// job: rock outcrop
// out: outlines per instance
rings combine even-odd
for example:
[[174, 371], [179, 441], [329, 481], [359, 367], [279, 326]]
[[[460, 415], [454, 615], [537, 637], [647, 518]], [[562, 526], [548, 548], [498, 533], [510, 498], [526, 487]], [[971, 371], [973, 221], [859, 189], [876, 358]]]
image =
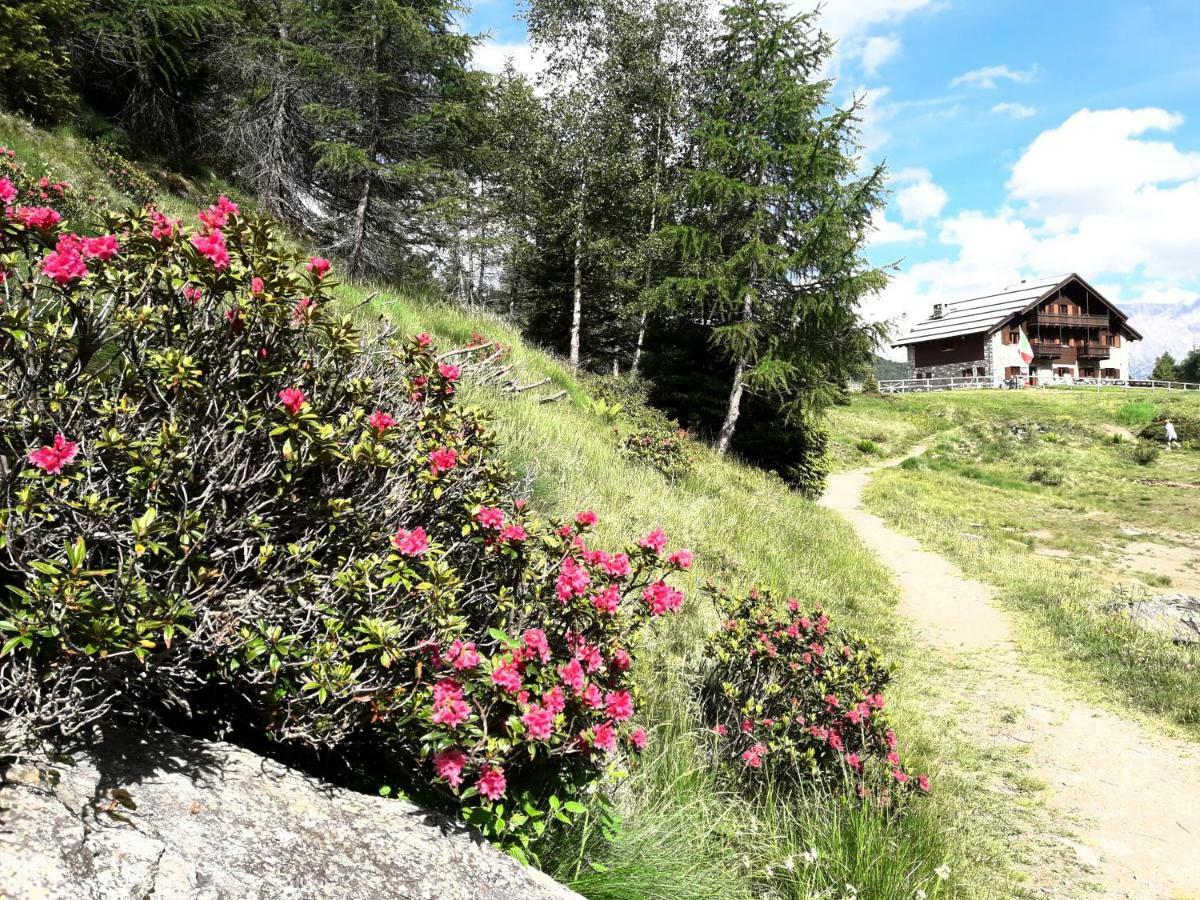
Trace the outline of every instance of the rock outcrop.
[[1135, 602], [1130, 605], [1129, 615], [1142, 627], [1181, 644], [1200, 644], [1200, 598], [1182, 594], [1166, 594], [1152, 597], [1148, 600]]
[[154, 898], [158, 900], [242, 898], [411, 898], [415, 900], [565, 900], [579, 896], [493, 848], [467, 828], [404, 802], [360, 794], [329, 786], [236, 746], [167, 734], [151, 737], [114, 732], [70, 758], [13, 763], [4, 771], [0, 789], [0, 897], [4, 900]]

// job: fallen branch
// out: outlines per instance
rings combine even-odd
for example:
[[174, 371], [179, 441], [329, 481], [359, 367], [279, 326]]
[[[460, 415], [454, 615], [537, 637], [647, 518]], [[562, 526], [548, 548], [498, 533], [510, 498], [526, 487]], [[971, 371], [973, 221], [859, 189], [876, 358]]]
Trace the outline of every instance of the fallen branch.
[[554, 402], [562, 398], [567, 395], [568, 391], [564, 389], [552, 395], [541, 398], [539, 402], [543, 404], [546, 404]]

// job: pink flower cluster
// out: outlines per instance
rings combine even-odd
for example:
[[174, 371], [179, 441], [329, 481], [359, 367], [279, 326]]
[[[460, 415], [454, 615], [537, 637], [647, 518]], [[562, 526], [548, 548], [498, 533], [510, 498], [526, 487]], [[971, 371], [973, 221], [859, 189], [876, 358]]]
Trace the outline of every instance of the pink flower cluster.
[[423, 526], [411, 530], [399, 529], [391, 538], [392, 546], [404, 556], [413, 557], [419, 556], [425, 553], [429, 546], [429, 539]]
[[71, 464], [77, 456], [78, 444], [68, 440], [62, 433], [58, 433], [50, 445], [31, 450], [27, 453], [27, 459], [30, 464], [49, 474], [55, 475], [61, 473], [65, 467]]
[[307, 401], [307, 396], [303, 390], [289, 387], [279, 391], [278, 396], [281, 403], [291, 416], [297, 416]]

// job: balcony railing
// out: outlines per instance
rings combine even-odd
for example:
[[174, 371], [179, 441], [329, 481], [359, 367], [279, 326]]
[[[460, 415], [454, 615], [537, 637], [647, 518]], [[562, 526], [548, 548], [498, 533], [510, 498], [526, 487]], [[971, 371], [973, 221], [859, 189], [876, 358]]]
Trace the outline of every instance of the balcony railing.
[[1034, 320], [1041, 324], [1058, 326], [1079, 327], [1108, 327], [1110, 317], [1103, 315], [1069, 314], [1038, 312]]
[[1056, 342], [1054, 343], [1035, 340], [1031, 342], [1031, 346], [1036, 357], [1050, 358], [1053, 359], [1061, 358], [1066, 350], [1071, 348], [1065, 347]]
[[1081, 345], [1076, 345], [1077, 356], [1086, 358], [1107, 359], [1111, 356], [1111, 347], [1092, 342], [1088, 342]]

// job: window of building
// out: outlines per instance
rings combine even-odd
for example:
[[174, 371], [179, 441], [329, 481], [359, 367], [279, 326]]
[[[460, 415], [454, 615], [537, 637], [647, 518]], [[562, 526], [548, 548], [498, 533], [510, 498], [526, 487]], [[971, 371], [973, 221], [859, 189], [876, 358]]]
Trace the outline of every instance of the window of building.
[[980, 366], [975, 368], [975, 375], [978, 377], [985, 377], [986, 372], [984, 367]]
[[972, 369], [968, 368], [960, 369], [960, 377], [968, 378], [972, 376]]
[[1118, 334], [1113, 334], [1111, 338], [1111, 347], [1121, 347], [1121, 336]]

